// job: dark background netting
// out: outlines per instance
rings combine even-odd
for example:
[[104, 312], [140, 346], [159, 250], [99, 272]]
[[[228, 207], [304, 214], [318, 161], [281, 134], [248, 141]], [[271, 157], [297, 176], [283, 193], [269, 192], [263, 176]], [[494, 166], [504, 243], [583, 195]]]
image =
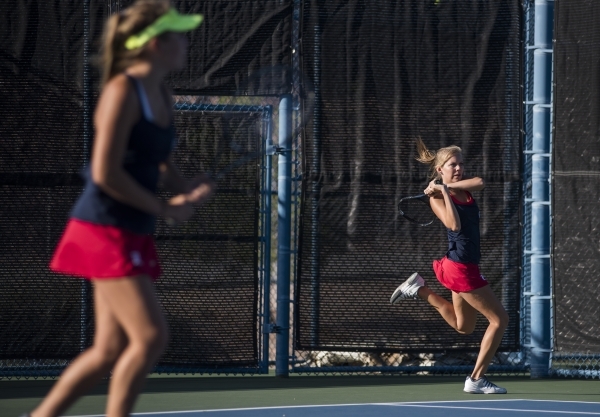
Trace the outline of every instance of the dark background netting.
[[445, 231], [439, 223], [423, 229], [399, 219], [396, 204], [402, 196], [420, 193], [426, 186], [426, 168], [415, 161], [414, 139], [420, 135], [432, 150], [455, 143], [463, 148], [469, 174], [484, 177], [487, 189], [474, 195], [481, 207], [482, 271], [509, 312], [511, 322], [499, 349], [513, 350], [519, 347], [520, 219], [520, 39], [520, 4], [516, 0], [465, 2], [381, 2], [328, 0], [304, 2], [302, 43], [303, 71], [315, 80], [315, 111], [303, 142], [305, 169], [302, 217], [300, 271], [297, 282], [296, 341], [297, 349], [378, 350], [477, 350], [486, 325], [482, 318], [474, 334], [464, 337], [449, 328], [434, 310], [413, 300], [391, 307], [389, 297], [398, 284], [415, 271], [420, 271], [432, 288], [449, 298], [450, 292], [440, 287], [432, 272], [431, 261], [444, 255], [447, 245]]
[[[83, 57], [96, 52], [105, 17], [132, 3], [127, 1], [56, 2], [9, 0], [0, 5], [0, 229], [0, 360], [24, 360], [71, 359], [90, 343], [93, 330], [90, 289], [83, 281], [51, 274], [47, 266], [73, 203], [83, 187], [78, 173], [86, 162], [92, 136], [90, 121], [98, 91], [98, 74]], [[156, 287], [170, 324], [171, 343], [160, 365], [222, 368], [230, 366], [256, 366], [258, 359], [258, 198], [260, 194], [257, 164], [238, 169], [222, 180], [217, 196], [183, 227], [168, 228], [160, 222], [156, 234], [164, 275]], [[181, 12], [203, 12], [206, 23], [191, 35], [189, 69], [172, 75], [168, 83], [177, 92], [197, 95], [216, 94], [281, 94], [289, 91], [288, 74], [265, 72], [250, 78], [257, 68], [290, 65], [290, 2], [268, 1], [175, 1]], [[239, 141], [255, 149], [261, 142], [261, 114], [177, 113], [176, 123], [181, 142], [175, 156], [186, 176], [211, 167], [217, 141], [223, 137], [224, 128]], [[225, 166], [237, 155], [227, 154], [220, 162]], [[85, 47], [84, 28], [89, 28], [89, 48]]]
[[[56, 2], [27, 1], [5, 1], [0, 7], [0, 188], [3, 197], [0, 212], [1, 235], [0, 248], [0, 359], [23, 358], [60, 359], [73, 357], [88, 340], [81, 330], [87, 323], [85, 314], [88, 309], [82, 303], [82, 283], [78, 280], [61, 278], [50, 273], [47, 266], [55, 245], [61, 233], [71, 206], [81, 189], [82, 182], [77, 174], [86, 160], [85, 153], [82, 74], [83, 68], [83, 2], [60, 5]], [[102, 21], [102, 16], [96, 16], [95, 22]]]
[[[156, 288], [168, 319], [171, 332], [170, 344], [159, 365], [257, 366], [259, 360], [257, 345], [258, 284], [257, 267], [258, 224], [260, 187], [258, 165], [253, 163], [231, 172], [219, 182], [219, 192], [191, 220], [174, 229], [160, 223], [156, 236], [164, 272]], [[235, 114], [226, 116], [202, 112], [177, 112], [176, 125], [181, 133], [174, 157], [183, 174], [189, 177], [200, 171], [206, 172], [214, 169], [213, 164], [218, 149], [215, 138], [222, 138], [226, 131], [228, 140], [233, 140], [249, 152], [256, 152], [260, 143], [262, 114]], [[240, 156], [230, 151], [219, 158], [219, 167], [226, 166]]]
[[[172, 74], [169, 78], [169, 84], [176, 92], [209, 95], [277, 95], [289, 92], [292, 87], [288, 84], [291, 59], [291, 42], [292, 2], [273, 0], [242, 0], [238, 1], [210, 0], [205, 1], [191, 0], [171, 1], [182, 11], [188, 13], [200, 13], [204, 15], [204, 21], [200, 27], [189, 34], [190, 44], [188, 66], [182, 71]], [[117, 4], [116, 9], [125, 7], [135, 2], [130, 0], [112, 1]], [[287, 71], [270, 72], [264, 69], [283, 66]]]
[[600, 63], [598, 59], [600, 48], [600, 4], [591, 0], [556, 1], [555, 36], [555, 130], [553, 138], [553, 178], [552, 182], [553, 216], [553, 267], [555, 303], [555, 346], [559, 353], [600, 353], [600, 296], [598, 292], [598, 273], [600, 269], [599, 238], [600, 213], [598, 204], [600, 200], [600, 89]]

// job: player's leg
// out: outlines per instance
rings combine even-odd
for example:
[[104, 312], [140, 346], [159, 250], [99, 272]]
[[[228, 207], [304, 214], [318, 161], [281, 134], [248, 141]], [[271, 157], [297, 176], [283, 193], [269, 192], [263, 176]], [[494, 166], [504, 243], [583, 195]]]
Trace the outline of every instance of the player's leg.
[[153, 285], [149, 277], [141, 276], [112, 280], [105, 280], [98, 284], [100, 296], [109, 304], [111, 310], [128, 338], [128, 345], [118, 359], [114, 367], [110, 384], [106, 413], [107, 417], [124, 417], [128, 416], [143, 385], [147, 375], [162, 353], [167, 343], [167, 326], [159, 303], [155, 295]]
[[452, 302], [457, 319], [457, 323], [455, 329], [460, 333], [465, 335], [470, 334], [474, 331], [476, 324], [478, 311], [465, 301], [461, 294], [456, 292], [452, 291]]
[[485, 374], [494, 355], [501, 341], [508, 324], [508, 315], [501, 303], [491, 289], [489, 285], [483, 287], [469, 292], [459, 294], [467, 303], [487, 318], [489, 324], [482, 340], [480, 350], [475, 367], [472, 374], [472, 379], [477, 379]]
[[461, 296], [453, 291], [452, 294], [453, 302], [451, 303], [427, 287], [423, 286], [418, 291], [418, 296], [429, 303], [433, 307], [437, 310], [447, 323], [458, 332], [462, 334], [468, 334], [472, 333], [475, 327], [477, 316], [477, 311], [472, 306], [465, 302]]
[[97, 290], [95, 285], [94, 290], [95, 329], [93, 345], [77, 357], [61, 375], [59, 379], [39, 406], [31, 413], [31, 417], [54, 417], [60, 415], [82, 395], [109, 373], [127, 343], [126, 337], [105, 301], [102, 297], [98, 297]]
[[442, 317], [449, 325], [461, 334], [470, 334], [474, 329], [477, 315], [477, 311], [462, 299], [458, 294], [453, 291], [453, 304], [440, 296], [425, 285], [425, 281], [418, 273], [414, 273], [395, 290], [389, 300], [393, 305], [402, 300], [409, 299], [422, 299], [426, 301], [439, 312]]

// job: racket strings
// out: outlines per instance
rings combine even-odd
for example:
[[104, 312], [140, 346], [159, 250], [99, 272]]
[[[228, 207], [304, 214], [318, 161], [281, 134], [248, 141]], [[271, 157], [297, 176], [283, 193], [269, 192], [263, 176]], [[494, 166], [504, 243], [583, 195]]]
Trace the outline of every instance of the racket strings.
[[401, 216], [408, 220], [421, 226], [426, 226], [432, 224], [435, 219], [435, 216], [429, 205], [428, 197], [424, 195], [420, 195], [418, 196], [408, 197], [401, 200], [398, 205], [398, 210]]

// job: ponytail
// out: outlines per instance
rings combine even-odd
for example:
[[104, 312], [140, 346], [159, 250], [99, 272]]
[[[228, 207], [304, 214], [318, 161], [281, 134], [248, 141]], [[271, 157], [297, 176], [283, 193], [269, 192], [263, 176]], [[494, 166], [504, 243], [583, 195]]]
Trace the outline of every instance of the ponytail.
[[416, 142], [418, 157], [415, 159], [418, 161], [425, 164], [429, 164], [435, 163], [436, 156], [436, 152], [434, 150], [433, 152], [428, 149], [421, 138], [419, 136]]
[[117, 31], [121, 18], [121, 14], [119, 13], [110, 17], [107, 21], [104, 30], [101, 51], [101, 57], [100, 61], [102, 76], [101, 86], [103, 86], [115, 75], [114, 64], [117, 46], [115, 41], [117, 37]]
[[463, 152], [460, 147], [454, 145], [442, 148], [436, 151], [429, 150], [421, 138], [419, 136], [416, 141], [417, 152], [418, 154], [416, 160], [424, 164], [429, 165], [430, 174], [428, 178], [432, 179], [439, 178], [437, 171], [437, 167], [441, 167], [452, 157]]

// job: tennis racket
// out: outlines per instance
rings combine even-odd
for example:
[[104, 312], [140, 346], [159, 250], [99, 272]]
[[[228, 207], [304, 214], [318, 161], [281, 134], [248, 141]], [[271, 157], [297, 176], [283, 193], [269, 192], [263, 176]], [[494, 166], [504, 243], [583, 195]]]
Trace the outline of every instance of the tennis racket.
[[[418, 194], [420, 195], [408, 196], [401, 199], [398, 204], [398, 210], [400, 215], [407, 220], [422, 227], [430, 225], [434, 222], [435, 216], [431, 209], [429, 202], [429, 196], [425, 194]], [[441, 180], [436, 180], [435, 184], [442, 184]]]
[[[251, 107], [245, 111], [232, 111], [231, 106], [203, 104], [195, 104], [184, 97], [176, 96], [175, 108], [175, 121], [179, 131], [178, 143], [173, 154], [174, 163], [185, 177], [193, 178], [202, 173], [210, 177], [217, 184], [217, 189], [227, 193], [254, 193], [259, 173], [259, 166], [256, 162], [264, 152], [263, 136], [260, 131], [263, 127], [264, 115]], [[169, 226], [178, 225], [173, 220], [165, 219]]]
[[[177, 121], [183, 128], [175, 154], [176, 165], [186, 174], [195, 175], [202, 172], [208, 175], [217, 183], [224, 179], [238, 169], [247, 166], [248, 170], [253, 169], [251, 163], [260, 157], [263, 149], [262, 133], [255, 131], [260, 129], [261, 114], [250, 111], [242, 112], [231, 111], [232, 106], [201, 104], [192, 104], [183, 100], [176, 102], [175, 106]], [[249, 176], [251, 172], [240, 172], [236, 177], [238, 183], [244, 176]]]
[[220, 139], [216, 141], [216, 150], [211, 169], [206, 172], [215, 182], [217, 182], [235, 170], [257, 159], [260, 155], [261, 143], [252, 143], [247, 137], [243, 137], [244, 128], [232, 122], [232, 114], [223, 114], [222, 135]]

